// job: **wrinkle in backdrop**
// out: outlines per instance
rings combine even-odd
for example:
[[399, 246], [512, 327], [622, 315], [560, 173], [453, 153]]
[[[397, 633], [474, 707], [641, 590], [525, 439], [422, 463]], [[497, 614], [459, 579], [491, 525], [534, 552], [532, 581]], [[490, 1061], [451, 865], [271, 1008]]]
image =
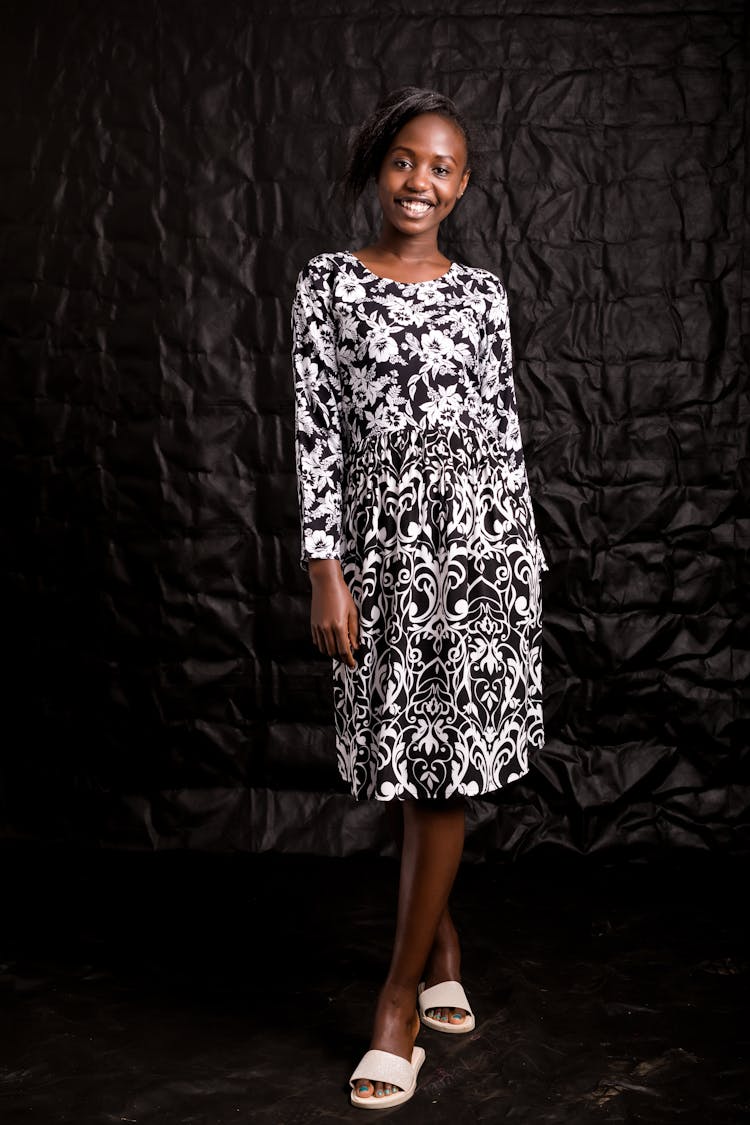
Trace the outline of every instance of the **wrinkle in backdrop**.
[[741, 561], [748, 521], [737, 492], [748, 422], [742, 288], [745, 266], [746, 26], [741, 4], [630, 3], [454, 4], [437, 16], [429, 3], [132, 4], [125, 19], [91, 2], [9, 7], [0, 81], [5, 84], [2, 283], [3, 617], [8, 658], [3, 835], [90, 840], [118, 847], [349, 852], [390, 848], [380, 810], [355, 807], [335, 775], [329, 662], [309, 639], [309, 581], [298, 567], [289, 310], [296, 272], [317, 251], [364, 245], [376, 231], [372, 195], [350, 223], [334, 201], [331, 184], [350, 134], [386, 89], [408, 83], [433, 86], [453, 96], [478, 129], [483, 159], [465, 199], [444, 229], [446, 255], [499, 273], [508, 289], [518, 400], [537, 524], [550, 569], [544, 580], [545, 747], [525, 780], [470, 807], [468, 855], [517, 854], [545, 845], [581, 851], [660, 844], [746, 851], [748, 822], [746, 641]]

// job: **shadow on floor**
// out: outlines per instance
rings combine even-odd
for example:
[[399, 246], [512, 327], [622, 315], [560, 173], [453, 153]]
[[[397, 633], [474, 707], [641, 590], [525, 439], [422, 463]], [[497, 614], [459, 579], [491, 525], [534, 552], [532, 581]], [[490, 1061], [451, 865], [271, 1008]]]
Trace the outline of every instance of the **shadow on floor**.
[[[3, 1125], [157, 1123], [292, 1125], [361, 1120], [362, 1111], [349, 1106], [346, 1078], [369, 1042], [369, 1021], [389, 954], [398, 870], [396, 860], [96, 851], [5, 841], [2, 846], [4, 920], [0, 940], [2, 999], [0, 1110]], [[748, 1120], [748, 951], [744, 912], [748, 881], [747, 863], [706, 853], [675, 853], [652, 857], [578, 857], [538, 852], [521, 860], [461, 866], [451, 905], [463, 942], [463, 980], [478, 1020], [474, 1034], [450, 1037], [422, 1028], [418, 1040], [428, 1054], [413, 1101], [383, 1114], [410, 1123], [524, 1122], [531, 1123], [674, 1122], [721, 1125]]]

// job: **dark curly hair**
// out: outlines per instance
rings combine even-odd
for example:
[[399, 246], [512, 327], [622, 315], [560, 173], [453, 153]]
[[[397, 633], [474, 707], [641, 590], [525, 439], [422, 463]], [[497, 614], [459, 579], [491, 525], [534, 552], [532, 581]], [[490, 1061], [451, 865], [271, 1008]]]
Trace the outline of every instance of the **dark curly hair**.
[[344, 202], [353, 208], [371, 178], [377, 177], [385, 155], [396, 134], [410, 119], [420, 114], [433, 113], [450, 119], [464, 135], [467, 151], [467, 167], [471, 167], [475, 153], [472, 133], [464, 117], [450, 98], [436, 91], [412, 86], [405, 86], [392, 91], [382, 99], [359, 128], [350, 145], [347, 165], [341, 180]]

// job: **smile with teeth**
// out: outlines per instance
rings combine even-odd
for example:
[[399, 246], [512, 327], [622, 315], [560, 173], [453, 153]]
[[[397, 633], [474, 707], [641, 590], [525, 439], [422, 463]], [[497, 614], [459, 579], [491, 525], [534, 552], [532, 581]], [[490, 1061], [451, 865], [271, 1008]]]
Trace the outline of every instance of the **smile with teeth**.
[[409, 213], [415, 215], [422, 215], [431, 209], [432, 204], [422, 201], [418, 201], [403, 199], [396, 200], [396, 202]]

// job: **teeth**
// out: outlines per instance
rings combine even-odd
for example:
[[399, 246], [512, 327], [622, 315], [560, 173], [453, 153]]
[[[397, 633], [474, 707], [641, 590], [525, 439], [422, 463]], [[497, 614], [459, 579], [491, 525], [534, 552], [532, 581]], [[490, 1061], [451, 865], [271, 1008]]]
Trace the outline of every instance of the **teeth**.
[[415, 201], [409, 201], [399, 200], [400, 205], [404, 208], [413, 213], [424, 213], [431, 208], [429, 204]]

